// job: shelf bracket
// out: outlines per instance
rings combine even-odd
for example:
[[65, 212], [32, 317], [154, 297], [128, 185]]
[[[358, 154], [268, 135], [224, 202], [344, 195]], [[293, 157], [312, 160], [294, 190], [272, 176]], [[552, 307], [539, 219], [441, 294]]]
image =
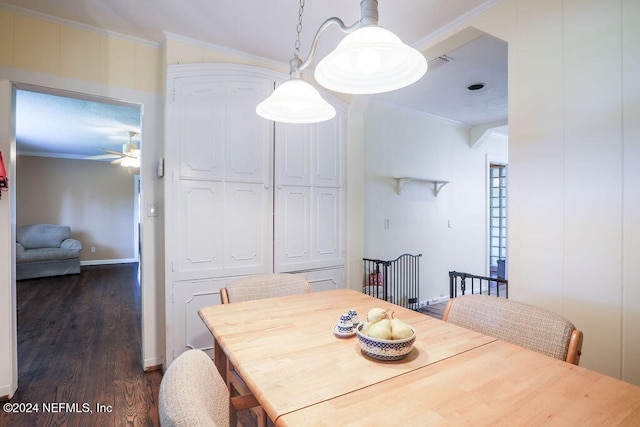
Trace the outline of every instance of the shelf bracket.
[[437, 197], [440, 191], [449, 181], [429, 179], [420, 178], [412, 177], [394, 177], [397, 181], [397, 187], [398, 194], [402, 195], [405, 187], [411, 181], [427, 183], [432, 184], [433, 188], [432, 192], [435, 197]]

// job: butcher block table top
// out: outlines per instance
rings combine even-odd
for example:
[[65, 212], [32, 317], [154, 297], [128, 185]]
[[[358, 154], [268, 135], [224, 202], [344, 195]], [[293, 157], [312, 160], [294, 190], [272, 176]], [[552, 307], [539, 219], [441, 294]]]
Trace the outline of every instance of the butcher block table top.
[[[496, 339], [348, 289], [328, 291], [205, 307], [198, 312], [214, 337], [214, 360], [221, 374], [225, 377], [227, 357], [277, 426], [335, 425], [416, 425], [460, 423], [483, 424], [537, 425], [547, 423], [554, 425], [640, 425], [640, 388], [612, 378]], [[417, 331], [413, 351], [404, 360], [380, 361], [362, 354], [356, 336], [341, 338], [333, 334], [333, 327], [348, 309], [355, 309], [362, 321], [373, 307], [389, 308], [393, 315], [412, 326]]]

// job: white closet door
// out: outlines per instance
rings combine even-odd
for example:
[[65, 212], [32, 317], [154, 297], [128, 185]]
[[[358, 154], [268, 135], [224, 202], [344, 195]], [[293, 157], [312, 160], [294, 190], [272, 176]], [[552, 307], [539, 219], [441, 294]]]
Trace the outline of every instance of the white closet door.
[[312, 258], [315, 262], [316, 266], [321, 267], [339, 265], [343, 262], [341, 251], [341, 241], [340, 237], [342, 229], [341, 213], [342, 211], [342, 193], [340, 188], [321, 187], [313, 189], [313, 208], [312, 223], [314, 227], [312, 235]]
[[271, 91], [271, 83], [262, 79], [237, 78], [227, 83], [227, 103], [224, 141], [225, 159], [225, 181], [237, 182], [261, 183], [270, 186], [272, 180], [271, 176], [273, 127], [272, 122], [259, 117], [255, 111], [256, 105], [269, 95]]
[[345, 159], [345, 138], [344, 134], [345, 128], [344, 114], [338, 113], [335, 119], [325, 122], [320, 123], [312, 128], [313, 135], [311, 139], [312, 147], [313, 171], [312, 184], [315, 186], [332, 187], [337, 188], [342, 187], [343, 181], [343, 166]]
[[276, 194], [274, 212], [274, 269], [278, 272], [297, 271], [339, 266], [344, 266], [344, 244], [345, 194], [343, 182], [344, 177], [345, 135], [345, 113], [338, 110], [337, 118], [317, 124], [300, 125], [276, 124], [275, 169]]
[[273, 258], [272, 239], [272, 187], [271, 183], [273, 131], [271, 122], [257, 117], [254, 107], [272, 91], [272, 81], [263, 77], [232, 76], [213, 74], [177, 76], [173, 81], [167, 116], [167, 162], [170, 166], [177, 157], [178, 163], [168, 169], [171, 180], [168, 200], [174, 200], [167, 213], [168, 227], [167, 238], [171, 242], [168, 253], [172, 268], [170, 272], [173, 280], [192, 280], [272, 271]]
[[275, 181], [278, 186], [311, 186], [311, 132], [315, 129], [308, 125], [298, 124], [289, 124], [287, 125], [276, 123], [275, 127], [277, 136], [277, 140], [275, 164]]
[[298, 186], [278, 186], [276, 192], [275, 228], [276, 232], [274, 239], [275, 264], [277, 272], [302, 270], [308, 268], [312, 261], [311, 240], [311, 226], [312, 220], [311, 216], [312, 202], [311, 188]]
[[271, 271], [272, 256], [271, 245], [272, 226], [271, 219], [272, 206], [271, 201], [271, 191], [262, 184], [238, 183], [226, 183], [225, 199], [223, 208], [224, 224], [223, 228], [224, 254], [223, 273], [227, 276], [264, 273]]
[[207, 276], [223, 267], [223, 241], [222, 236], [224, 220], [223, 216], [224, 200], [224, 186], [223, 182], [191, 180], [181, 180], [178, 187], [176, 210], [177, 216], [175, 233], [176, 237], [174, 249], [175, 257], [172, 268], [175, 275], [179, 275], [183, 278], [199, 278]]
[[199, 77], [176, 79], [173, 91], [173, 99], [167, 102], [173, 103], [171, 111], [175, 111], [175, 115], [168, 118], [168, 142], [175, 145], [168, 148], [176, 148], [179, 161], [179, 176], [183, 179], [191, 178], [196, 179], [221, 180], [224, 176], [223, 156], [225, 144], [226, 120], [226, 106], [227, 88], [225, 82]]

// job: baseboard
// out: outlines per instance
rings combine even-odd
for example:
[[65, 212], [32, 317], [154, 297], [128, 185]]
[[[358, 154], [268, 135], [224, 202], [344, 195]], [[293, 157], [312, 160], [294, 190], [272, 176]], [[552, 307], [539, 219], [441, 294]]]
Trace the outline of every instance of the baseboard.
[[9, 401], [13, 396], [14, 390], [12, 393], [12, 386], [10, 385], [3, 385], [1, 386], [0, 387], [0, 401]]
[[449, 296], [438, 296], [440, 297], [435, 297], [427, 300], [423, 300], [419, 302], [419, 304], [418, 308], [423, 308], [431, 305], [443, 303], [447, 302], [450, 298]]
[[160, 358], [151, 358], [149, 359], [145, 359], [143, 362], [143, 370], [146, 372], [162, 369], [163, 365], [163, 360]]
[[137, 260], [133, 258], [130, 258], [126, 259], [119, 259], [97, 260], [88, 260], [82, 261], [80, 262], [81, 266], [107, 265], [108, 264], [117, 264], [132, 263], [137, 262]]

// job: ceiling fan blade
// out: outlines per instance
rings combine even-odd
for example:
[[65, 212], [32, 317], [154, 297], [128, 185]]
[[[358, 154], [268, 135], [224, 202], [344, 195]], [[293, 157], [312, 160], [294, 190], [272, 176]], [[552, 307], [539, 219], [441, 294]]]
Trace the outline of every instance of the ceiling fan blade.
[[119, 158], [122, 156], [111, 154], [102, 154], [104, 155], [100, 155], [88, 156], [83, 159], [95, 160], [108, 159]]
[[123, 156], [123, 153], [122, 153], [115, 151], [103, 148], [100, 148], [100, 150], [105, 152], [114, 155], [121, 157]]
[[120, 164], [123, 160], [122, 156], [121, 158], [119, 158], [110, 162], [110, 164]]

